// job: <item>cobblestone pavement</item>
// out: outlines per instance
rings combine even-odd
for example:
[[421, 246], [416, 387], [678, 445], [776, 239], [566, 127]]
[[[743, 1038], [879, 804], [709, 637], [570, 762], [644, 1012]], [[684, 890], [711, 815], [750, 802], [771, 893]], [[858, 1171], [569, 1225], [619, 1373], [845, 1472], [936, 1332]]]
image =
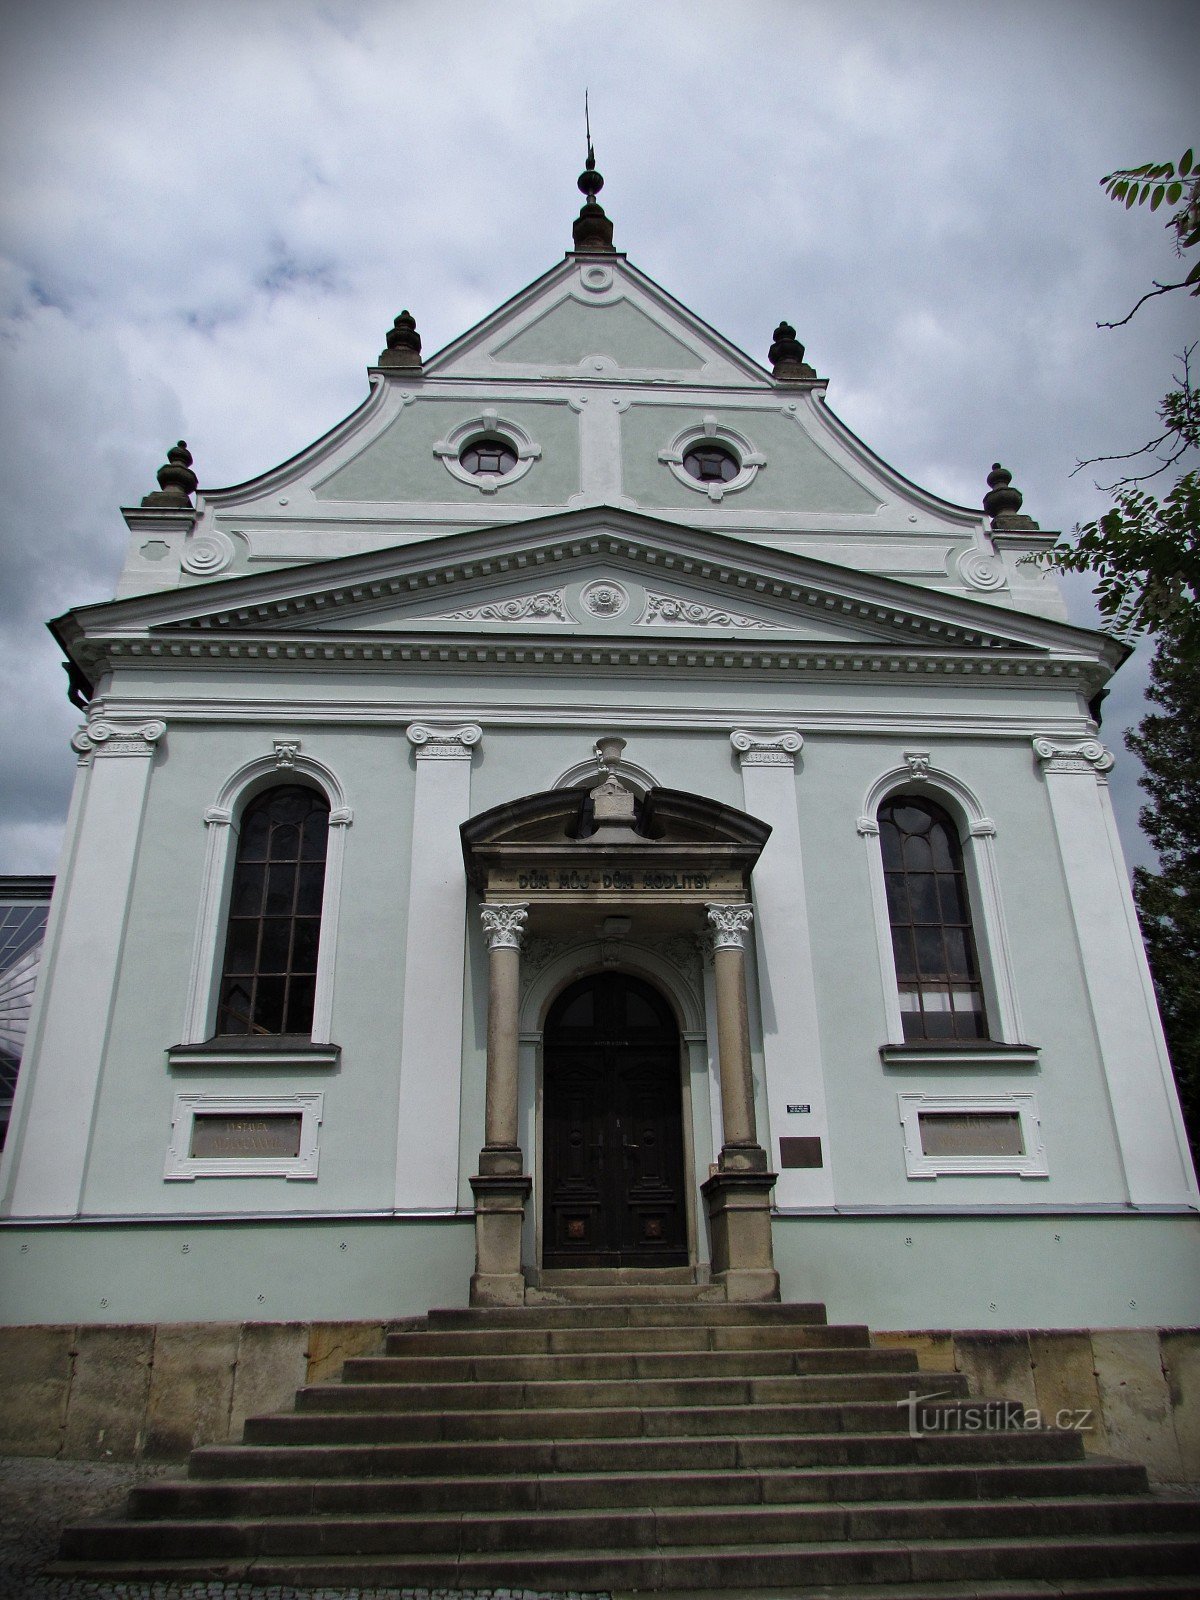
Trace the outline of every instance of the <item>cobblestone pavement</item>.
[[140, 1464], [64, 1461], [55, 1459], [0, 1457], [0, 1595], [5, 1600], [611, 1600], [606, 1594], [552, 1594], [522, 1590], [457, 1590], [414, 1588], [329, 1589], [303, 1590], [238, 1583], [112, 1583], [61, 1579], [40, 1574], [56, 1553], [60, 1530], [65, 1524], [122, 1509], [128, 1489], [151, 1478], [177, 1476], [182, 1468]]

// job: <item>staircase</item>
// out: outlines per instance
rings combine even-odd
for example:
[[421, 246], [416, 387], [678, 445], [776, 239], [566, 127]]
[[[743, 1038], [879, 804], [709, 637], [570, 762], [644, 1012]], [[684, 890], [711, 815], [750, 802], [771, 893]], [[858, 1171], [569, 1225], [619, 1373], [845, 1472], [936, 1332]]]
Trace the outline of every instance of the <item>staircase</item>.
[[[148, 1483], [132, 1492], [126, 1517], [67, 1528], [53, 1574], [115, 1581], [234, 1581], [297, 1586], [643, 1590], [730, 1589], [798, 1595], [817, 1586], [906, 1585], [890, 1594], [978, 1594], [989, 1580], [1005, 1580], [1003, 1596], [1186, 1594], [1200, 1565], [1200, 1504], [1150, 1494], [1142, 1467], [1084, 1458], [1079, 1434], [1024, 1430], [1002, 1401], [989, 1407], [975, 1432], [964, 1378], [918, 1373], [912, 1353], [872, 1348], [865, 1326], [828, 1326], [821, 1305], [720, 1303], [672, 1287], [647, 1304], [636, 1287], [578, 1285], [569, 1293], [545, 1287], [526, 1308], [432, 1311], [420, 1325], [390, 1334], [384, 1356], [348, 1360], [340, 1383], [301, 1388], [293, 1412], [248, 1420], [243, 1443], [197, 1448], [185, 1481]], [[940, 1398], [917, 1408], [920, 1425], [910, 1437], [908, 1396], [936, 1389]]]

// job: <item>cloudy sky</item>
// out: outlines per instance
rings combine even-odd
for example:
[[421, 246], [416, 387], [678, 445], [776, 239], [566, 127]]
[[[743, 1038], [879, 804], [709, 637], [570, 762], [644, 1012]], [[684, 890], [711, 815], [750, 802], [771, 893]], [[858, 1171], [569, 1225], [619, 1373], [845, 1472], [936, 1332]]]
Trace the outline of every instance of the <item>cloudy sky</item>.
[[[841, 417], [905, 475], [954, 500], [977, 504], [991, 460], [1004, 460], [1043, 527], [1068, 528], [1108, 504], [1076, 459], [1134, 446], [1148, 436], [1176, 354], [1194, 334], [1196, 300], [1159, 299], [1119, 333], [1096, 330], [1177, 265], [1159, 218], [1106, 202], [1096, 179], [1115, 166], [1177, 156], [1200, 130], [1191, 118], [1200, 12], [1190, 0], [622, 0], [516, 0], [508, 6], [462, 0], [5, 0], [0, 5], [0, 359], [0, 669], [0, 871], [54, 871], [74, 762], [66, 742], [76, 722], [46, 618], [111, 594], [127, 537], [117, 509], [147, 492], [168, 442], [187, 437], [204, 486], [240, 482], [292, 454], [356, 406], [393, 315], [411, 306], [431, 353], [561, 257], [577, 205], [585, 85], [618, 248], [705, 318], [761, 359], [780, 316], [794, 321]], [[1106, 708], [1105, 737], [1119, 752], [1121, 727], [1138, 715], [1144, 668], [1123, 671]], [[1122, 759], [1114, 787], [1128, 850], [1139, 856], [1132, 757]], [[1086, 580], [1071, 590], [1075, 620], [1093, 620]]]

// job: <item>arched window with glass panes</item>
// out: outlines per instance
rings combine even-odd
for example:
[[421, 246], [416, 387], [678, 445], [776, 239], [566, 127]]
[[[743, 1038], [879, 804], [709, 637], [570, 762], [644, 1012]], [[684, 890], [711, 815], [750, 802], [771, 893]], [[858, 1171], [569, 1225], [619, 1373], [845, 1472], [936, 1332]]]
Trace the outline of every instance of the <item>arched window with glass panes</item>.
[[309, 1035], [312, 1030], [330, 807], [324, 793], [294, 784], [271, 788], [253, 798], [243, 813], [230, 895], [227, 931], [218, 1003], [218, 1035]]
[[924, 795], [896, 794], [879, 807], [878, 820], [893, 952], [905, 1042], [988, 1038], [988, 1026], [962, 848], [957, 827], [946, 809]]

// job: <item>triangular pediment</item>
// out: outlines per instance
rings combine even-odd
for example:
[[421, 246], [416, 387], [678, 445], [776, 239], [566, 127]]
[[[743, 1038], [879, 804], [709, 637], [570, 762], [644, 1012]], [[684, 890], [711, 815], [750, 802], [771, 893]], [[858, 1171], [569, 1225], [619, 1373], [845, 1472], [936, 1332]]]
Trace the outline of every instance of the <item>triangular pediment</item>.
[[443, 377], [481, 377], [537, 375], [582, 376], [615, 375], [660, 376], [676, 382], [686, 379], [708, 383], [766, 381], [769, 375], [762, 368], [620, 255], [608, 257], [570, 256], [426, 363], [426, 373]]
[[84, 668], [122, 640], [181, 641], [152, 647], [184, 659], [212, 653], [218, 641], [325, 640], [312, 659], [373, 651], [406, 640], [417, 658], [428, 645], [450, 642], [482, 659], [505, 641], [541, 642], [548, 651], [583, 643], [618, 646], [620, 660], [651, 662], [660, 653], [710, 642], [728, 647], [824, 660], [825, 654], [946, 656], [1069, 656], [1080, 662], [1118, 664], [1120, 647], [1087, 630], [779, 551], [629, 512], [600, 507], [334, 560], [96, 606], [72, 613], [55, 625], [61, 640]]

